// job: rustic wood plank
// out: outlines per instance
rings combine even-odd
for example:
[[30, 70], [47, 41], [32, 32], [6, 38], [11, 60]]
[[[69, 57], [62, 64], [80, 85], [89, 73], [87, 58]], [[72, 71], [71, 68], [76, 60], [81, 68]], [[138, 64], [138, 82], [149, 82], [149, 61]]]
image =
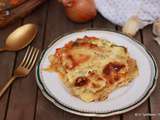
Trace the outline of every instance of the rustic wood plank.
[[[152, 27], [151, 25], [147, 27], [143, 30], [143, 37], [144, 45], [150, 50], [152, 54], [155, 58], [157, 62], [158, 66], [158, 67], [160, 70], [160, 55], [159, 50], [160, 52], [160, 47], [153, 39], [152, 31]], [[151, 113], [153, 113], [152, 120], [159, 120], [160, 118], [160, 77], [157, 82], [157, 85], [155, 90], [151, 96], [150, 97], [150, 103]], [[159, 75], [160, 75], [160, 71], [159, 71]]]
[[116, 25], [114, 25], [110, 22], [108, 21], [99, 14], [98, 14], [94, 21], [93, 22], [93, 28], [98, 28], [96, 29], [100, 28], [98, 29], [104, 29], [114, 31], [116, 31], [115, 26]]
[[[62, 5], [57, 2], [56, 0], [51, 0], [53, 1], [49, 1], [48, 16], [48, 18], [46, 30], [45, 36], [46, 34], [44, 46], [46, 48], [50, 42], [54, 40], [57, 36], [61, 35], [64, 33], [70, 32], [76, 30], [82, 29], [86, 27], [90, 27], [90, 23], [82, 24], [77, 24], [73, 23], [66, 18]], [[36, 120], [46, 120], [46, 118], [47, 116], [47, 119], [58, 120], [69, 120], [73, 119], [75, 120], [86, 119], [88, 120], [89, 118], [80, 117], [63, 111], [44, 98], [44, 97], [40, 91], [39, 89], [38, 95], [37, 112], [36, 116]]]
[[[148, 101], [147, 101], [141, 105], [137, 108], [131, 111], [124, 114], [123, 115], [123, 120], [129, 120], [127, 119], [134, 120], [149, 120], [149, 117], [147, 116], [142, 115], [149, 112], [148, 103]], [[135, 37], [135, 39], [141, 42], [143, 42], [142, 37], [140, 32], [138, 32], [138, 33]]]
[[[18, 79], [13, 85], [10, 97], [9, 105], [8, 109], [8, 113], [6, 117], [6, 120], [33, 120], [36, 107], [37, 97], [37, 87], [35, 77], [35, 69], [33, 69], [29, 75], [27, 77]], [[31, 45], [41, 49], [43, 41], [44, 28], [45, 24], [46, 11], [47, 7], [46, 4], [45, 4], [35, 11], [32, 14], [25, 18], [23, 23], [33, 23], [37, 24], [39, 28], [39, 32], [36, 38], [32, 43]], [[27, 48], [19, 52], [18, 53], [16, 63], [16, 67], [21, 62], [23, 58]]]
[[[98, 15], [94, 21], [93, 28], [97, 28], [102, 29], [100, 28], [113, 31], [116, 31], [115, 25], [114, 25], [105, 19], [100, 15], [98, 13]], [[113, 116], [109, 117], [105, 118], [107, 117], [103, 118], [92, 118], [92, 120], [120, 120], [120, 116], [118, 114], [117, 116]]]
[[[0, 69], [1, 67], [0, 74], [0, 91], [1, 89], [5, 84], [12, 74], [13, 69], [14, 65], [15, 55], [17, 55], [13, 52], [1, 52], [0, 55]], [[5, 40], [8, 35], [15, 29], [20, 25], [20, 21], [16, 22], [18, 23], [13, 24], [13, 25], [6, 28], [0, 30], [0, 39], [1, 39], [0, 43], [0, 47], [3, 47], [4, 45]], [[10, 88], [1, 99], [0, 97], [0, 120], [3, 120], [5, 116], [6, 111], [8, 102]]]

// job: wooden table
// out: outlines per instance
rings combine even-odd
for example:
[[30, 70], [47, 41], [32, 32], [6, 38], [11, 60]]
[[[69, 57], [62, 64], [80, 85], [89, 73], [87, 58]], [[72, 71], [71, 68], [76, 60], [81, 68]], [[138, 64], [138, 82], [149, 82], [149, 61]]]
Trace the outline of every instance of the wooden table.
[[[65, 112], [55, 106], [44, 97], [39, 89], [36, 84], [35, 75], [35, 71], [34, 69], [28, 77], [19, 79], [13, 84], [0, 101], [0, 120], [160, 120], [160, 79], [158, 79], [158, 83], [156, 89], [153, 93], [148, 100], [139, 107], [127, 113], [120, 115], [110, 117], [106, 118], [92, 118], [82, 117]], [[0, 44], [1, 48], [4, 45], [4, 41], [8, 34], [13, 30], [19, 26], [23, 24], [31, 22], [37, 24], [39, 27], [39, 31], [38, 35], [32, 44], [33, 46], [37, 47], [42, 50], [47, 47], [50, 42], [56, 37], [64, 33], [85, 28], [104, 28], [110, 30], [119, 31], [120, 28], [112, 24], [99, 15], [93, 21], [83, 24], [77, 24], [70, 21], [66, 18], [63, 8], [56, 0], [50, 0], [32, 13], [28, 16], [5, 28], [0, 30]], [[22, 59], [26, 50], [27, 49], [17, 52], [6, 52], [0, 53], [0, 89], [4, 84], [10, 77], [13, 73], [13, 71]], [[136, 38], [144, 44], [151, 52], [156, 59], [160, 69], [160, 55], [159, 50], [160, 52], [160, 47], [157, 43], [153, 41], [152, 29], [150, 28], [153, 26], [147, 26], [144, 30], [139, 32]]]

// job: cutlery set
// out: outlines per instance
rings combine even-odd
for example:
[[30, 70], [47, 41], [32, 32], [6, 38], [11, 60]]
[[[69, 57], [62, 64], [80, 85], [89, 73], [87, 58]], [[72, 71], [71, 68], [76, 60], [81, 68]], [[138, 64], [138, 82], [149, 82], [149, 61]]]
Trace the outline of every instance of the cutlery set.
[[[5, 47], [0, 49], [0, 53], [2, 51], [17, 51], [22, 49], [29, 45], [35, 37], [37, 33], [38, 30], [36, 25], [34, 24], [27, 24], [18, 28], [10, 34], [6, 40]], [[2, 97], [5, 92], [14, 81], [17, 78], [21, 77], [25, 77], [29, 74], [33, 67], [35, 63], [39, 53], [39, 49], [31, 46], [29, 46], [22, 61], [19, 66], [15, 69], [13, 76], [9, 79], [2, 89], [0, 89], [0, 98]]]

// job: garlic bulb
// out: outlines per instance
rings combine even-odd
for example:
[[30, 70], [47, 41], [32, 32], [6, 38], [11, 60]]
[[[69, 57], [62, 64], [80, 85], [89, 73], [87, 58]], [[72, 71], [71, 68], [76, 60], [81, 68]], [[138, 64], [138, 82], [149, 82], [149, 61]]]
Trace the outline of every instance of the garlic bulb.
[[153, 32], [156, 36], [160, 36], [160, 19], [158, 19], [158, 20], [154, 22], [153, 27]]
[[160, 18], [154, 22], [153, 27], [153, 33], [154, 33], [156, 37], [154, 39], [160, 46]]
[[160, 46], [160, 37], [155, 37], [154, 39]]
[[122, 31], [123, 33], [128, 35], [131, 36], [135, 36], [138, 30], [142, 28], [143, 22], [136, 16], [132, 16], [134, 17], [129, 18], [125, 25], [123, 26]]

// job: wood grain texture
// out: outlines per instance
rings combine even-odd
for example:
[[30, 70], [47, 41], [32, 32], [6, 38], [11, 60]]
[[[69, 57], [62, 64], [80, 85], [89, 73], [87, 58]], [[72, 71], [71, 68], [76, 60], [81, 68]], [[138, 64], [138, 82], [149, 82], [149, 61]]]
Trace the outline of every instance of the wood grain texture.
[[[152, 54], [155, 58], [158, 65], [158, 67], [160, 70], [160, 47], [153, 39], [152, 31], [152, 27], [151, 25], [147, 27], [143, 30], [143, 37], [144, 45], [150, 50]], [[158, 79], [156, 88], [152, 95], [150, 97], [150, 105], [151, 105], [150, 107], [152, 115], [151, 116], [152, 120], [159, 120], [160, 118], [160, 79]], [[159, 71], [159, 75], [160, 75], [160, 71]]]
[[97, 28], [98, 30], [98, 28], [103, 29], [114, 31], [116, 31], [115, 26], [116, 25], [114, 25], [110, 22], [105, 19], [104, 19], [99, 13], [95, 19], [94, 18], [93, 24], [93, 28]]
[[[160, 116], [160, 104], [160, 79], [158, 79], [157, 87], [153, 93], [148, 100], [137, 108], [129, 112], [122, 114], [124, 115], [119, 115], [110, 117], [100, 118], [93, 118], [83, 117], [71, 114], [64, 111], [58, 108], [49, 101], [44, 97], [39, 89], [36, 84], [35, 78], [35, 74], [34, 69], [28, 77], [17, 80], [12, 86], [12, 89], [8, 90], [0, 101], [0, 120], [60, 120], [159, 120]], [[107, 30], [111, 30], [113, 31], [117, 30], [114, 25], [105, 19], [99, 14], [93, 21], [83, 24], [79, 24], [71, 22], [65, 15], [64, 10], [62, 5], [55, 0], [50, 0], [52, 1], [48, 1], [48, 4], [44, 4], [43, 6], [36, 10], [30, 15], [24, 19], [24, 24], [30, 22], [38, 24], [39, 28], [39, 32], [38, 35], [32, 44], [32, 45], [41, 49], [45, 48], [58, 36], [70, 32], [81, 29], [93, 27], [96, 28], [103, 28]], [[26, 49], [24, 49], [16, 54], [11, 52], [0, 53], [0, 89], [12, 74], [14, 66], [18, 65], [22, 59], [25, 53]], [[151, 52], [155, 58], [158, 64], [158, 68], [160, 68], [160, 61], [159, 63], [160, 56], [159, 52], [160, 50], [160, 46], [153, 40], [152, 29], [150, 25], [144, 29], [142, 33], [139, 32], [136, 37], [139, 41], [144, 42], [144, 44]], [[4, 40], [11, 31], [22, 23], [18, 20], [16, 24], [11, 25], [4, 29], [0, 29], [0, 46], [3, 46]], [[148, 115], [145, 113], [151, 113], [149, 112], [153, 113]]]
[[[1, 52], [0, 55], [0, 91], [3, 85], [4, 86], [8, 79], [11, 77], [14, 65], [15, 55], [15, 53], [13, 52]], [[11, 26], [4, 29], [1, 29], [0, 32], [0, 47], [3, 47], [4, 45], [5, 40], [10, 33], [16, 28], [20, 25], [20, 21], [17, 22], [17, 23]], [[8, 102], [9, 94], [10, 89], [9, 88], [2, 98], [0, 98], [0, 120], [3, 120], [5, 118], [5, 114], [7, 107]]]
[[[20, 78], [15, 81], [13, 85], [13, 88], [11, 92], [9, 104], [8, 111], [6, 118], [6, 120], [33, 120], [36, 107], [37, 88], [35, 76], [35, 69], [33, 69], [30, 74], [26, 77], [24, 78]], [[39, 26], [39, 30], [38, 34], [36, 38], [32, 43], [31, 45], [37, 47], [37, 48], [41, 48], [43, 41], [43, 36], [45, 20], [46, 5], [45, 5], [40, 8], [42, 9], [38, 9], [29, 16], [25, 18], [23, 23], [34, 23], [38, 25]], [[17, 55], [16, 66], [18, 66], [20, 62], [21, 62], [23, 58], [27, 48], [19, 52], [18, 53]]]
[[[49, 1], [48, 16], [48, 18], [45, 35], [45, 40], [44, 47], [46, 48], [48, 45], [50, 43], [58, 36], [63, 34], [69, 32], [81, 29], [88, 27], [90, 27], [90, 23], [82, 24], [76, 24], [68, 20], [65, 15], [63, 8], [63, 6], [55, 0], [56, 1], [52, 0], [53, 1]], [[36, 120], [73, 120], [88, 120], [88, 118], [82, 117], [76, 116], [78, 115], [73, 115], [69, 113], [65, 112], [58, 108], [50, 102], [44, 98], [40, 90], [38, 93], [37, 114], [36, 115]], [[57, 92], [59, 92], [58, 90]]]

